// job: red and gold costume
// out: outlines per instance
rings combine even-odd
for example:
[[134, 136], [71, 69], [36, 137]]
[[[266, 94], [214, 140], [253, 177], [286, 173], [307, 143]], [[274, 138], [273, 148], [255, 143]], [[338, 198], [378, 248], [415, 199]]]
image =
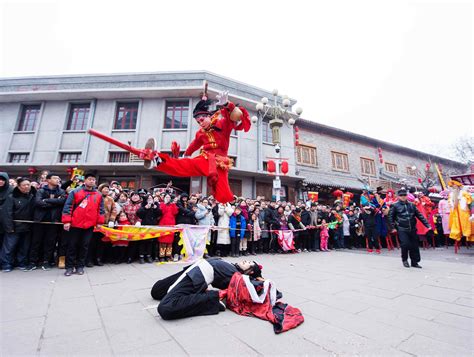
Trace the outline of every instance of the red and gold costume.
[[243, 130], [247, 133], [250, 128], [250, 120], [248, 112], [244, 108], [238, 107], [242, 113], [239, 123], [231, 119], [231, 114], [237, 106], [231, 102], [229, 102], [213, 114], [211, 118], [211, 126], [206, 130], [200, 128], [197, 132], [194, 139], [185, 152], [185, 156], [189, 156], [199, 149], [201, 153], [197, 156], [192, 158], [175, 158], [163, 153], [158, 153], [162, 163], [157, 166], [156, 170], [175, 176], [181, 177], [206, 176], [208, 180], [208, 184], [216, 200], [222, 203], [226, 203], [233, 200], [233, 194], [230, 189], [228, 181], [228, 172], [233, 165], [233, 160], [228, 157], [228, 149], [232, 130]]

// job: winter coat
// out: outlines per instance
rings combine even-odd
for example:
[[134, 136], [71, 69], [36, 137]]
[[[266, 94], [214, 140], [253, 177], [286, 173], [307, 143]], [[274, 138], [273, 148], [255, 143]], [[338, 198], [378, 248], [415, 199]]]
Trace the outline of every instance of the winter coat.
[[137, 215], [141, 220], [142, 225], [158, 225], [159, 220], [161, 217], [161, 212], [160, 205], [158, 204], [152, 204], [150, 208], [146, 208], [147, 203], [145, 200], [137, 211]]
[[219, 228], [224, 228], [218, 230], [217, 244], [230, 244], [230, 237], [229, 233], [230, 217], [234, 212], [234, 210], [228, 202], [225, 206], [223, 204], [219, 204], [218, 212], [219, 216], [218, 225]]
[[301, 222], [306, 226], [310, 226], [311, 224], [311, 220], [312, 220], [310, 212], [306, 210], [302, 210], [301, 215]]
[[318, 212], [317, 210], [313, 211], [309, 211], [311, 218], [310, 226], [317, 226], [318, 224]]
[[142, 201], [140, 199], [140, 201], [133, 203], [135, 202], [130, 201], [126, 203], [123, 207], [123, 211], [127, 214], [128, 220], [130, 221], [131, 225], [135, 225], [137, 222], [141, 222], [141, 220], [137, 215], [137, 211], [140, 209]]
[[[36, 190], [33, 186], [28, 194], [22, 193], [16, 186], [12, 192], [10, 201], [12, 205], [11, 213], [10, 217], [6, 217], [7, 219], [12, 220], [21, 220], [32, 221], [34, 212], [35, 202], [35, 198]], [[13, 222], [14, 230], [15, 233], [27, 232], [32, 230], [32, 224], [30, 223]]]
[[449, 223], [449, 219], [450, 211], [449, 204], [447, 199], [443, 199], [439, 202], [438, 207], [438, 212], [441, 218], [443, 230], [443, 234], [445, 234], [445, 235], [450, 233]]
[[263, 239], [269, 238], [269, 235], [268, 228], [265, 221], [265, 210], [263, 210], [259, 213], [259, 217], [258, 217], [260, 225], [261, 231], [261, 236], [259, 236]]
[[[229, 226], [230, 228], [230, 237], [233, 239], [239, 237], [237, 238], [243, 239], [245, 235], [246, 223], [246, 222], [245, 218], [243, 214], [237, 215], [233, 214], [230, 218]], [[237, 222], [240, 222], [240, 235], [237, 229]]]
[[264, 215], [266, 226], [267, 224], [268, 229], [273, 229], [278, 230], [281, 228], [280, 227], [277, 210], [271, 207], [269, 207], [265, 209], [265, 217]]
[[261, 235], [261, 229], [260, 224], [258, 216], [255, 221], [250, 220], [250, 223], [252, 232], [252, 236], [251, 240], [256, 241], [257, 241], [260, 239]]
[[425, 217], [422, 215], [413, 203], [407, 201], [407, 202], [398, 201], [391, 206], [388, 217], [391, 226], [400, 231], [416, 231], [416, 217], [425, 225], [425, 227], [429, 227], [429, 224]]
[[34, 218], [35, 222], [61, 222], [62, 211], [66, 200], [66, 192], [59, 187], [53, 188], [55, 189], [50, 189], [48, 185], [36, 191], [35, 202]]
[[344, 212], [343, 217], [343, 235], [346, 236], [350, 236], [350, 222], [348, 217]]
[[12, 216], [11, 192], [12, 194], [13, 188], [9, 184], [9, 175], [5, 172], [0, 172], [0, 176], [6, 181], [4, 186], [0, 187], [0, 233], [9, 232], [9, 233], [14, 231], [13, 221], [6, 218]]
[[185, 203], [181, 198], [179, 202], [177, 203], [178, 211], [179, 209], [178, 214], [176, 218], [176, 223], [179, 224], [192, 224], [192, 225], [196, 224], [195, 213], [192, 208], [194, 206], [188, 202]]
[[116, 216], [117, 218], [118, 213], [115, 202], [112, 197], [108, 196], [103, 196], [104, 202], [104, 208], [105, 212], [104, 219], [104, 223], [113, 222], [115, 222]]
[[[174, 226], [176, 223], [176, 217], [179, 210], [177, 204], [173, 203], [166, 204], [162, 202], [160, 205], [161, 214], [162, 214], [161, 218], [159, 221], [159, 226]], [[169, 234], [158, 237], [158, 241], [161, 243], [168, 244], [173, 243], [174, 237], [174, 233]]]
[[200, 225], [209, 226], [213, 226], [214, 224], [214, 217], [212, 211], [206, 207], [201, 204], [197, 204], [197, 210], [195, 213], [195, 218], [197, 221], [199, 226]]
[[375, 213], [372, 209], [370, 213], [362, 212], [361, 213], [359, 217], [359, 219], [363, 221], [363, 225], [365, 230], [375, 228], [376, 226], [376, 218]]
[[104, 223], [104, 201], [101, 193], [98, 192], [95, 188], [91, 190], [86, 190], [85, 185], [70, 192], [65, 203], [62, 214], [62, 223], [71, 223], [71, 227], [85, 229], [93, 227]]

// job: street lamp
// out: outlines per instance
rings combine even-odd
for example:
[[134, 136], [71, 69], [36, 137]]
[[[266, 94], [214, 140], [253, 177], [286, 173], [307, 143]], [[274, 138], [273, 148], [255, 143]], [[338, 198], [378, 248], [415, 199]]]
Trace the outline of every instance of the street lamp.
[[[265, 118], [269, 118], [269, 125], [272, 132], [272, 141], [275, 150], [277, 163], [276, 167], [275, 178], [273, 182], [273, 189], [276, 197], [276, 201], [280, 201], [280, 191], [281, 187], [280, 174], [281, 150], [281, 136], [280, 129], [285, 124], [292, 128], [303, 111], [300, 107], [296, 108], [294, 113], [292, 110], [290, 98], [286, 95], [278, 96], [278, 90], [275, 88], [272, 92], [273, 98], [273, 105], [267, 97], [263, 97], [256, 105], [256, 109], [259, 116], [262, 120]], [[257, 123], [259, 118], [255, 116], [251, 118], [253, 123]]]

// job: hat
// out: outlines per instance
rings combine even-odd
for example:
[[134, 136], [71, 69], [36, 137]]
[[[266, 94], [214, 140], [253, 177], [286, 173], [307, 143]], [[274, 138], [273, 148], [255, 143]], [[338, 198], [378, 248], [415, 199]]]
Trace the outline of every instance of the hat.
[[405, 189], [400, 189], [399, 191], [398, 189], [397, 195], [400, 196], [405, 195], [406, 197], [407, 193], [407, 190]]
[[214, 113], [211, 111], [209, 111], [209, 107], [212, 103], [212, 100], [200, 100], [196, 105], [193, 111], [193, 117], [195, 118], [200, 115], [211, 115]]
[[462, 183], [458, 182], [460, 181], [455, 180], [451, 180], [448, 182], [448, 186], [451, 187], [461, 187], [463, 186]]
[[144, 195], [148, 194], [148, 191], [146, 189], [142, 188], [140, 188], [136, 193], [139, 195]]
[[253, 275], [252, 273], [251, 277], [256, 278], [262, 277], [262, 274], [263, 266], [259, 264], [255, 261], [253, 261], [254, 265], [253, 270]]

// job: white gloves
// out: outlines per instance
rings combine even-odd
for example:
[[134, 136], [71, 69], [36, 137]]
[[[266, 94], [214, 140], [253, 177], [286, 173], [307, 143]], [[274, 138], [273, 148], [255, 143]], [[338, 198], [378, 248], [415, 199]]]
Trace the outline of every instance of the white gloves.
[[135, 224], [136, 227], [140, 227], [141, 226], [141, 222], [139, 221], [138, 220]]
[[108, 227], [110, 228], [114, 228], [115, 225], [113, 221], [109, 221], [108, 223]]

